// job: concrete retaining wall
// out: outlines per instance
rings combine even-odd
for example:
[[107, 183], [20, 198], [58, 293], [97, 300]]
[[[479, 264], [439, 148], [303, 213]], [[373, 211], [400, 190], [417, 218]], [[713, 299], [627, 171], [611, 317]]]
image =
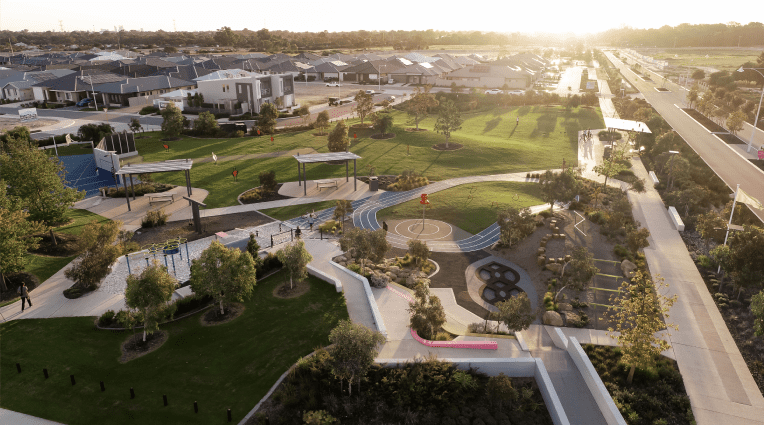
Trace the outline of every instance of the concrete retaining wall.
[[382, 316], [379, 310], [368, 280], [364, 277], [340, 265], [333, 261], [329, 261], [329, 263], [346, 273], [362, 282], [366, 297], [372, 311], [372, 317], [377, 327], [377, 330], [387, 338], [388, 337]]
[[608, 425], [626, 425], [626, 423], [601, 379], [581, 346], [575, 337], [570, 337], [567, 350], [572, 359], [586, 382], [587, 386], [595, 400]]
[[308, 265], [307, 268], [309, 274], [314, 276], [329, 283], [334, 285], [336, 289], [336, 292], [343, 292], [343, 288], [341, 283], [338, 279], [323, 272], [319, 270], [312, 266]]
[[563, 350], [567, 350], [568, 346], [568, 341], [566, 337], [560, 328], [551, 326], [545, 326], [546, 331], [550, 336], [555, 346]]

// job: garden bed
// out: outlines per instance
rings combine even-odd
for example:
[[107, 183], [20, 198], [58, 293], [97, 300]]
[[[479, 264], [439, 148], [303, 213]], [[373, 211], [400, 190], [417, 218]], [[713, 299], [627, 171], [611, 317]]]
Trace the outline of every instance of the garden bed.
[[704, 115], [698, 111], [694, 109], [688, 108], [683, 108], [681, 109], [694, 119], [708, 130], [714, 132], [727, 133], [727, 130]]
[[[283, 184], [279, 183], [273, 191], [263, 193], [261, 186], [251, 189], [241, 194], [239, 198], [240, 203], [245, 204], [250, 204], [280, 200], [291, 199], [291, 197], [282, 195], [278, 193]], [[252, 193], [257, 193], [258, 196], [251, 196]]]
[[201, 219], [203, 234], [196, 233], [192, 220], [185, 220], [169, 222], [162, 226], [145, 229], [143, 228], [134, 233], [132, 240], [142, 246], [154, 243], [162, 243], [170, 239], [175, 239], [179, 237], [187, 239], [189, 242], [211, 236], [218, 232], [231, 230], [237, 228], [243, 228], [254, 227], [274, 221], [259, 212], [254, 211], [217, 216], [203, 217]]

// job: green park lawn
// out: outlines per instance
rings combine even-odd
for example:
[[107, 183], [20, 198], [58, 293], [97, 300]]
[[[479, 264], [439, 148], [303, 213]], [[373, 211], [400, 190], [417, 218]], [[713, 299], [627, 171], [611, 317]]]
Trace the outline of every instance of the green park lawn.
[[[240, 317], [231, 322], [215, 326], [201, 326], [198, 315], [159, 327], [169, 333], [169, 339], [158, 350], [124, 364], [119, 363], [120, 345], [131, 335], [129, 331], [96, 331], [91, 317], [18, 320], [0, 325], [0, 362], [3, 384], [0, 388], [0, 407], [68, 424], [154, 424], [185, 423], [226, 424], [226, 409], [231, 408], [234, 422], [240, 421], [265, 394], [281, 374], [299, 358], [328, 343], [328, 333], [338, 320], [348, 318], [343, 296], [337, 293], [333, 285], [310, 277], [310, 290], [299, 298], [281, 299], [272, 296], [275, 287], [287, 279], [285, 272], [279, 273], [258, 283], [252, 298], [244, 303], [246, 309]], [[162, 394], [167, 394], [169, 405], [163, 408]], [[42, 368], [48, 368], [50, 379], [44, 379]], [[199, 413], [194, 414], [193, 401], [199, 403]], [[99, 381], [104, 381], [106, 392], [100, 392]], [[130, 387], [134, 388], [136, 399], [130, 400]], [[22, 373], [17, 373], [15, 363], [21, 363]], [[76, 385], [72, 386], [69, 377], [75, 375]]]
[[[426, 218], [447, 222], [475, 235], [496, 222], [497, 214], [500, 209], [512, 206], [520, 208], [544, 204], [541, 195], [540, 185], [536, 183], [502, 182], [483, 182], [485, 183], [466, 184], [430, 194], [428, 198], [430, 202], [429, 206], [426, 210]], [[418, 198], [410, 201], [380, 210], [377, 214], [378, 221], [417, 218], [422, 217], [422, 206]]]
[[57, 149], [58, 155], [60, 156], [75, 155], [79, 155], [92, 154], [93, 150], [89, 144], [87, 145], [80, 145], [60, 146], [55, 149], [51, 148], [46, 150], [47, 153], [51, 155], [55, 155]]
[[[457, 151], [438, 151], [431, 149], [432, 145], [445, 142], [445, 137], [433, 131], [435, 115], [421, 121], [419, 127], [430, 130], [425, 132], [408, 132], [403, 130], [412, 126], [404, 112], [395, 112], [394, 139], [376, 140], [369, 138], [375, 131], [350, 129], [350, 137], [357, 133], [358, 139], [350, 146], [350, 151], [362, 156], [357, 165], [359, 175], [367, 174], [367, 166], [374, 166], [378, 175], [398, 174], [405, 170], [413, 170], [435, 180], [464, 176], [540, 170], [561, 167], [564, 158], [569, 166], [577, 165], [577, 132], [582, 129], [595, 129], [605, 127], [599, 109], [575, 108], [566, 111], [563, 107], [525, 106], [462, 114], [464, 121], [461, 129], [452, 135], [451, 142], [463, 144], [464, 148]], [[322, 153], [327, 152], [326, 136], [316, 136], [315, 130], [275, 135], [273, 143], [268, 137], [253, 137], [222, 139], [197, 139], [186, 137], [176, 142], [162, 142], [160, 133], [152, 133], [148, 138], [136, 140], [137, 147], [145, 162], [186, 158], [197, 159], [210, 157], [213, 151], [220, 159], [227, 156], [264, 153], [311, 147]], [[298, 179], [296, 162], [290, 155], [271, 158], [221, 160], [217, 163], [196, 163], [191, 171], [192, 185], [210, 191], [205, 203], [211, 208], [235, 205], [238, 194], [259, 185], [258, 173], [274, 169], [278, 182], [293, 181]], [[339, 177], [345, 174], [345, 165], [318, 164], [307, 166], [307, 179]], [[185, 185], [184, 173], [162, 173], [154, 176], [156, 181], [179, 185]], [[235, 167], [239, 171], [238, 182], [234, 182], [231, 173]], [[170, 153], [164, 152], [163, 143], [170, 144]], [[518, 115], [521, 123], [516, 125]], [[359, 122], [351, 119], [350, 124]]]
[[323, 210], [329, 208], [336, 207], [336, 200], [332, 200], [330, 201], [322, 201], [318, 202], [280, 207], [261, 210], [262, 213], [280, 221], [286, 221], [305, 214], [306, 212]]

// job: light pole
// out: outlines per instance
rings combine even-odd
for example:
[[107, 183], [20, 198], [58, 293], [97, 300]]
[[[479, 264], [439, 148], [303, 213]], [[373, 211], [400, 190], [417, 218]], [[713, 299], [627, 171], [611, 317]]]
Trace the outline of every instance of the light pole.
[[[761, 110], [762, 99], [764, 99], [764, 86], [762, 86], [762, 94], [760, 98], [760, 102], [757, 111], [756, 117], [753, 124], [752, 133], [746, 152], [750, 152], [750, 150], [753, 144], [754, 138], [756, 131], [756, 127], [758, 122], [760, 110]], [[745, 68], [741, 67], [736, 71], [740, 72], [744, 72], [746, 70], [751, 70], [755, 71], [764, 77], [764, 74], [758, 70], [764, 70], [764, 68]]]
[[95, 105], [95, 109], [97, 112], [97, 102], [95, 93], [92, 81], [92, 77], [90, 74], [89, 77], [91, 86], [91, 90], [93, 93], [93, 100]]

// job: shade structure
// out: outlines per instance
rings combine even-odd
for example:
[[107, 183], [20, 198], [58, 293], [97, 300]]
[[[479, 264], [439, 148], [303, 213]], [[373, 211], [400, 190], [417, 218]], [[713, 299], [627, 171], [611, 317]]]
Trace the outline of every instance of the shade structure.
[[[346, 181], [349, 181], [349, 161], [353, 159], [354, 169], [354, 191], [357, 190], [356, 169], [356, 160], [363, 158], [351, 152], [330, 152], [332, 153], [327, 153], [300, 155], [296, 155], [292, 156], [298, 161], [298, 180], [304, 189], [304, 195], [307, 195], [307, 188], [306, 169], [305, 164], [310, 163], [316, 163], [332, 161], [344, 161], [346, 165]], [[302, 164], [302, 170], [299, 168]]]
[[[135, 200], [135, 193], [132, 180], [133, 175], [147, 174], [163, 172], [182, 171], [185, 173], [188, 197], [192, 195], [190, 179], [190, 170], [193, 164], [193, 160], [189, 159], [180, 159], [178, 160], [169, 160], [160, 162], [148, 163], [128, 164], [115, 173], [118, 175], [125, 175], [130, 177], [133, 200]], [[128, 210], [131, 211], [130, 201], [126, 183], [122, 178], [125, 192]]]

